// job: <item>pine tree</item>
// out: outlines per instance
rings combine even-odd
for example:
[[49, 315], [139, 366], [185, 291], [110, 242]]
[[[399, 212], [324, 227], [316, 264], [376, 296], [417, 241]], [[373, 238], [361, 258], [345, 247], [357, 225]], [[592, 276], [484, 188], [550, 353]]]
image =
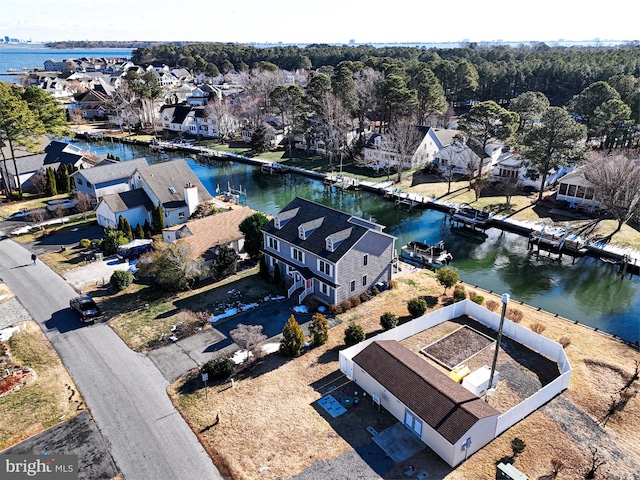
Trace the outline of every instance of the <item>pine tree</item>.
[[280, 351], [283, 355], [295, 357], [300, 355], [304, 341], [304, 335], [302, 330], [295, 318], [293, 314], [292, 314], [284, 327], [282, 334], [282, 339], [280, 345]]
[[132, 230], [130, 224], [127, 219], [123, 216], [122, 215], [119, 217], [118, 226], [118, 230], [120, 230], [129, 240], [130, 242], [133, 238], [133, 235]]
[[143, 227], [144, 237], [142, 238], [151, 238], [153, 231], [152, 233], [152, 228], [147, 218], [145, 221]]
[[152, 215], [153, 233], [157, 234], [161, 233], [165, 226], [164, 217], [164, 213], [161, 205], [160, 204], [153, 208]]
[[58, 194], [57, 187], [56, 176], [54, 170], [51, 168], [47, 168], [47, 177], [46, 196], [54, 196]]
[[138, 223], [133, 233], [134, 234], [134, 238], [138, 239], [142, 239], [145, 238], [145, 233], [143, 227]]
[[317, 313], [313, 315], [311, 322], [309, 326], [309, 330], [313, 338], [313, 342], [317, 345], [321, 345], [327, 342], [328, 338], [328, 322], [325, 316], [320, 313]]
[[69, 193], [70, 189], [70, 181], [69, 172], [66, 165], [62, 164], [57, 172], [56, 179], [56, 184], [58, 193]]

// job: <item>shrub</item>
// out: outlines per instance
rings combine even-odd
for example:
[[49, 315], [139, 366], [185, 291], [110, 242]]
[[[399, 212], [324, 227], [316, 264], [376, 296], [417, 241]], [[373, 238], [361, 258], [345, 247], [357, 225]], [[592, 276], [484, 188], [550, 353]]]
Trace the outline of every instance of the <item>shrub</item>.
[[337, 304], [332, 304], [329, 308], [329, 313], [334, 316], [339, 314], [343, 313], [343, 310], [341, 306]]
[[422, 316], [426, 312], [428, 307], [426, 302], [423, 298], [418, 297], [411, 299], [408, 303], [408, 309], [411, 316], [415, 318]]
[[571, 343], [571, 339], [569, 337], [565, 336], [562, 336], [558, 341], [562, 346], [564, 348], [568, 347]]
[[363, 328], [359, 324], [352, 323], [345, 329], [345, 336], [344, 340], [347, 347], [351, 346], [361, 342], [366, 338]]
[[343, 312], [345, 312], [351, 309], [351, 301], [348, 299], [344, 299], [340, 304], [340, 306]]
[[479, 295], [476, 295], [471, 298], [471, 300], [475, 303], [476, 303], [480, 305], [483, 305], [484, 301], [485, 300], [483, 296]]
[[493, 312], [495, 312], [499, 305], [499, 303], [493, 300], [488, 300], [485, 305], [487, 309], [488, 309]]
[[541, 334], [546, 328], [546, 326], [541, 323], [537, 322], [532, 323], [530, 329], [536, 333]]
[[132, 273], [128, 271], [122, 270], [117, 270], [110, 276], [110, 283], [113, 288], [117, 291], [121, 291], [125, 289], [130, 286], [134, 278]]
[[374, 286], [371, 290], [371, 292], [373, 296], [377, 296], [380, 292], [381, 291], [377, 288], [379, 287]]
[[360, 301], [364, 303], [365, 302], [369, 301], [371, 298], [371, 296], [369, 292], [365, 291], [360, 294]]
[[511, 446], [514, 458], [515, 457], [516, 457], [523, 452], [526, 446], [525, 442], [516, 436], [511, 442]]
[[455, 288], [453, 294], [454, 303], [455, 302], [461, 301], [465, 299], [466, 299], [466, 293], [464, 287], [460, 287], [462, 288]]
[[328, 341], [328, 322], [325, 316], [320, 313], [315, 313], [312, 317], [309, 327], [309, 331], [313, 338], [314, 344], [318, 345], [322, 345]]
[[380, 324], [385, 331], [396, 327], [398, 323], [398, 319], [397, 316], [390, 312], [385, 312], [380, 318]]
[[472, 300], [473, 298], [474, 297], [478, 295], [476, 291], [472, 290], [470, 290], [468, 294], [469, 299]]
[[235, 369], [235, 364], [232, 359], [226, 358], [211, 360], [205, 363], [201, 368], [201, 373], [207, 373], [211, 379], [225, 379], [230, 377], [234, 373]]
[[92, 245], [92, 241], [90, 239], [84, 238], [80, 240], [79, 245], [82, 248], [87, 248], [91, 246]]
[[359, 296], [351, 296], [349, 300], [350, 303], [352, 308], [354, 308], [360, 305], [361, 301]]
[[515, 323], [520, 323], [520, 322], [523, 318], [523, 314], [521, 310], [515, 309], [508, 309], [506, 313], [506, 317], [513, 321]]
[[397, 284], [396, 280], [391, 279], [388, 283], [388, 288], [389, 290], [394, 289], [397, 285]]
[[292, 314], [282, 330], [282, 339], [280, 345], [280, 352], [285, 355], [294, 357], [300, 355], [304, 341], [304, 334], [300, 326], [296, 320], [293, 314]]

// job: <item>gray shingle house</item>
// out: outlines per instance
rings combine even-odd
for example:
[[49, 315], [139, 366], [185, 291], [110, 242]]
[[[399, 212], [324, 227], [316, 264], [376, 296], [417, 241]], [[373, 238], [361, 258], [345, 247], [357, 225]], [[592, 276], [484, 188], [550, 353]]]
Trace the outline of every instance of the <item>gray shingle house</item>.
[[395, 250], [395, 237], [383, 232], [383, 226], [301, 198], [297, 196], [263, 228], [264, 246], [263, 250], [267, 266], [272, 273], [278, 267], [285, 283], [289, 285], [288, 296], [300, 302], [311, 294], [324, 304], [337, 304], [344, 300], [368, 290], [377, 284], [391, 279]]
[[132, 173], [138, 168], [149, 165], [145, 157], [122, 162], [111, 162], [102, 164], [91, 168], [81, 169], [73, 173], [71, 176], [75, 181], [77, 191], [88, 195], [97, 201], [102, 197], [106, 195], [123, 192], [129, 190], [128, 181]]

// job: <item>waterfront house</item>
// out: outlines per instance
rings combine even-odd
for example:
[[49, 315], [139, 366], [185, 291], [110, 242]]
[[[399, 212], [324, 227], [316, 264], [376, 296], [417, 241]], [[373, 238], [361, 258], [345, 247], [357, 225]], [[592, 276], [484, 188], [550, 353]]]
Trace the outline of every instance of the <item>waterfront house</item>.
[[[414, 151], [402, 159], [403, 169], [414, 168], [434, 162], [435, 154], [444, 148], [452, 144], [454, 136], [459, 133], [459, 131], [439, 129], [421, 126], [416, 126], [416, 134], [419, 141]], [[365, 164], [377, 170], [392, 168], [396, 168], [400, 160], [399, 155], [394, 149], [384, 142], [384, 135], [374, 134], [368, 138], [364, 148], [364, 160]]]
[[560, 179], [558, 191], [556, 195], [556, 200], [566, 202], [570, 208], [574, 208], [592, 211], [602, 208], [602, 204], [597, 200], [596, 195], [595, 186], [585, 178], [584, 171], [584, 167], [579, 167]]
[[85, 194], [89, 196], [95, 201], [106, 195], [123, 192], [129, 190], [128, 181], [132, 173], [138, 168], [148, 165], [146, 158], [144, 157], [122, 162], [120, 161], [106, 162], [91, 168], [81, 169], [70, 175], [75, 180], [76, 192]]
[[[541, 175], [531, 179], [529, 162], [518, 154], [510, 151], [507, 151], [501, 155], [488, 178], [492, 182], [509, 182], [520, 188], [528, 188], [538, 191], [542, 188], [541, 181]], [[547, 176], [543, 189], [547, 189], [572, 170], [572, 167], [564, 167], [562, 166], [554, 170]]]
[[296, 197], [270, 221], [263, 227], [264, 253], [267, 266], [272, 273], [279, 268], [281, 276], [288, 288], [288, 297], [300, 302], [310, 294], [327, 305], [336, 304], [371, 289], [377, 284], [390, 281], [395, 254], [395, 237], [383, 232], [384, 227], [372, 221], [353, 216], [302, 198]]
[[103, 226], [117, 226], [119, 216], [124, 216], [134, 228], [137, 223], [143, 224], [145, 219], [151, 222], [153, 207], [161, 205], [163, 211], [165, 227], [185, 223], [193, 213], [199, 204], [213, 199], [210, 194], [184, 160], [175, 160], [167, 162], [136, 168], [128, 180], [128, 191], [103, 196], [96, 207], [98, 223]]
[[497, 164], [499, 159], [503, 152], [503, 145], [495, 143], [490, 143], [486, 145], [484, 149], [475, 139], [460, 135], [455, 135], [451, 144], [446, 146], [437, 152], [434, 156], [434, 163], [441, 171], [471, 178], [479, 176], [488, 176], [494, 169]]

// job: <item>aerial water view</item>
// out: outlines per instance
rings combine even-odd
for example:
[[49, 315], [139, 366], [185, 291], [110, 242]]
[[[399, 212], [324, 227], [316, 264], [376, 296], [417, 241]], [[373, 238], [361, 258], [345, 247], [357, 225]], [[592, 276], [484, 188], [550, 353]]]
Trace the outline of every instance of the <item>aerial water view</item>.
[[463, 0], [454, 6], [411, 1], [397, 6], [245, 0], [217, 5], [117, 0], [99, 6], [90, 2], [30, 0], [3, 5], [0, 28], [0, 478], [71, 480], [338, 479], [559, 480], [640, 478], [640, 62], [637, 23], [622, 1], [596, 12], [544, 0], [521, 10]]

